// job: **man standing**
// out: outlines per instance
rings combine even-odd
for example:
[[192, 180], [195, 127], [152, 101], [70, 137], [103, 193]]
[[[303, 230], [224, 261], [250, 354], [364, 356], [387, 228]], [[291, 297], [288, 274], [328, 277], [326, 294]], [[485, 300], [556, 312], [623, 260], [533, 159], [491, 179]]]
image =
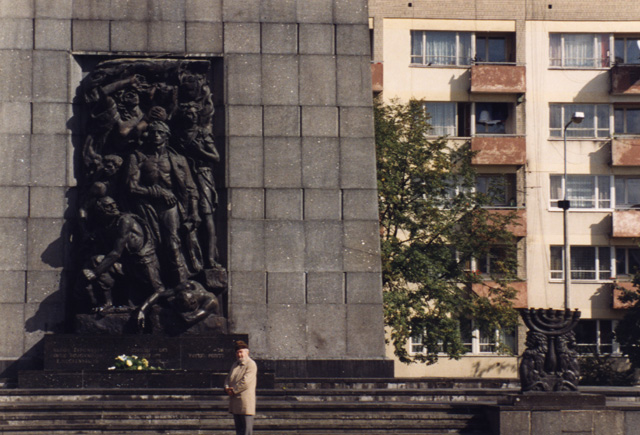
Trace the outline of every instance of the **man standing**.
[[236, 361], [232, 366], [230, 372], [225, 381], [225, 392], [230, 396], [229, 411], [233, 415], [236, 431], [236, 435], [252, 435], [256, 403], [257, 364], [249, 357], [249, 350], [247, 344], [243, 341], [238, 341], [235, 343], [236, 355]]

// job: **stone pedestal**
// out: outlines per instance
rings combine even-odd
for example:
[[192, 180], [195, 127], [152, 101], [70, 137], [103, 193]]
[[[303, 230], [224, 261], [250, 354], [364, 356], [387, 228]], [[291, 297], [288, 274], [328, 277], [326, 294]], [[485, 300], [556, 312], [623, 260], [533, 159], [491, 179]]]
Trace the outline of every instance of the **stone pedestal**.
[[493, 410], [492, 419], [493, 433], [501, 435], [528, 435], [574, 433], [593, 435], [609, 435], [616, 432], [611, 425], [619, 416], [619, 411], [606, 408], [606, 397], [602, 395], [566, 392], [533, 392], [507, 396], [499, 399], [498, 404]]

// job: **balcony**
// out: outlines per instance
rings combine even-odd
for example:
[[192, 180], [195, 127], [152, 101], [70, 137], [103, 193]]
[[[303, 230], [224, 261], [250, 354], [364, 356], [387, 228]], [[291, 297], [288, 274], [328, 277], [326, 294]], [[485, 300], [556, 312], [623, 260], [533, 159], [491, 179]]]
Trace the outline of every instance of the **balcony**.
[[640, 94], [640, 65], [631, 64], [614, 65], [610, 71], [610, 80], [611, 86], [610, 93], [613, 95], [635, 95]]
[[612, 302], [612, 309], [628, 309], [632, 307], [634, 303], [626, 303], [619, 300], [619, 297], [622, 296], [625, 290], [630, 291], [637, 291], [632, 282], [615, 282], [617, 283], [611, 284], [613, 301]]
[[[528, 300], [527, 281], [520, 281], [509, 283], [509, 286], [516, 290], [517, 294], [514, 300], [513, 299], [514, 308], [528, 308]], [[479, 296], [484, 297], [490, 297], [489, 293], [491, 288], [495, 288], [499, 285], [492, 281], [484, 281], [484, 282], [472, 284], [472, 291]]]
[[516, 237], [525, 237], [527, 234], [527, 230], [526, 209], [522, 208], [516, 209], [504, 208], [506, 209], [493, 209], [489, 210], [490, 216], [491, 214], [502, 215], [506, 215], [515, 212], [516, 216], [511, 224], [507, 225], [506, 230], [512, 233]]
[[477, 165], [523, 165], [526, 161], [526, 140], [524, 136], [476, 136], [471, 139], [471, 147], [473, 151], [478, 151], [472, 159], [472, 164]]
[[612, 214], [612, 237], [619, 238], [633, 238], [640, 237], [640, 210], [615, 210]]
[[485, 93], [520, 94], [525, 93], [526, 88], [525, 79], [525, 67], [508, 64], [474, 64], [471, 68], [471, 93]]
[[631, 138], [617, 137], [612, 140], [611, 149], [611, 162], [612, 166], [640, 166], [640, 138]]
[[383, 64], [380, 62], [371, 63], [372, 83], [372, 92], [381, 92], [383, 89]]

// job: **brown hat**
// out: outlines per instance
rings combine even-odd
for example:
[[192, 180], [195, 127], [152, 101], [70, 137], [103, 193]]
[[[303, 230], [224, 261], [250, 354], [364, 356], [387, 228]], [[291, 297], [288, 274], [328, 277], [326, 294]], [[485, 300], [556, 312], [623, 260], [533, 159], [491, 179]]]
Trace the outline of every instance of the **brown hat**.
[[243, 341], [241, 340], [239, 340], [235, 342], [235, 350], [248, 349], [248, 345]]

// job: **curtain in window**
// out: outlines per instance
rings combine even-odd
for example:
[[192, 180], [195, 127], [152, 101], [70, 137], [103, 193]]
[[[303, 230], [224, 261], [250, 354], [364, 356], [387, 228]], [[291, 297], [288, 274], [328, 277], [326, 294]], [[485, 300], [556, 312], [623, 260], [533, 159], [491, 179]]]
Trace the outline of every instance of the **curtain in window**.
[[423, 57], [423, 36], [424, 32], [420, 31], [411, 31], [411, 64], [421, 64], [424, 62]]
[[[563, 119], [562, 128], [571, 120], [574, 113], [579, 112], [584, 113], [584, 118], [580, 124], [573, 123], [568, 127], [566, 133], [567, 137], [596, 137], [595, 128], [596, 123], [595, 116], [595, 108], [593, 104], [569, 104], [563, 106], [564, 115]], [[607, 119], [607, 131], [608, 129], [608, 117]]]
[[425, 104], [425, 108], [430, 117], [430, 122], [433, 129], [432, 134], [439, 136], [456, 136], [456, 103], [442, 102], [429, 102]]
[[567, 177], [567, 196], [571, 203], [571, 207], [576, 208], [594, 208], [595, 180], [593, 176], [585, 175], [573, 175]]
[[425, 60], [426, 64], [443, 65], [455, 65], [457, 56], [456, 49], [456, 32], [426, 32], [425, 54], [426, 58]]
[[597, 208], [610, 208], [611, 204], [610, 199], [610, 177], [606, 176], [597, 176], [598, 188], [598, 201]]
[[582, 280], [596, 280], [596, 250], [592, 247], [579, 247], [571, 246], [571, 279]]
[[594, 52], [594, 39], [592, 34], [564, 34], [564, 66], [575, 67], [589, 67], [593, 66]]
[[550, 34], [550, 66], [558, 66], [558, 67], [562, 66], [562, 57], [561, 38], [561, 34]]
[[458, 45], [458, 58], [457, 65], [470, 65], [472, 56], [471, 43], [471, 33], [467, 32], [459, 32], [458, 35], [459, 44]]

